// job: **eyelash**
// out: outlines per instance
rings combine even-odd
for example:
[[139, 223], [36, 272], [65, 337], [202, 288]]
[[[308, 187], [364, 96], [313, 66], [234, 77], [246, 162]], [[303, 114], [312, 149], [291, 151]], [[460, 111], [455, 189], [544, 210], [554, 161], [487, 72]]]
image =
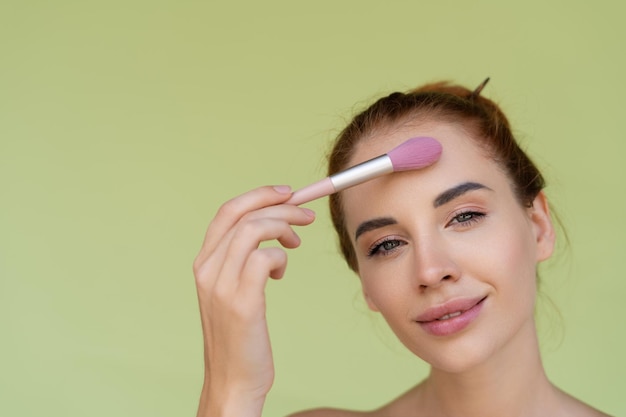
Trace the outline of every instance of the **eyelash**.
[[[482, 220], [486, 215], [485, 213], [471, 210], [466, 210], [455, 214], [451, 221], [447, 225], [458, 227], [469, 227], [474, 224]], [[462, 217], [469, 217], [464, 220], [461, 220]]]
[[[391, 237], [386, 237], [374, 243], [370, 248], [367, 253], [367, 257], [382, 256], [387, 256], [394, 252], [398, 248], [405, 245], [407, 243], [397, 238]], [[395, 244], [393, 248], [382, 250], [384, 245], [392, 242]]]
[[[407, 243], [394, 237], [386, 237], [374, 243], [367, 251], [367, 257], [382, 256], [387, 256], [391, 254], [400, 247]], [[448, 224], [450, 226], [464, 228], [466, 228], [482, 220], [487, 215], [484, 213], [470, 210], [466, 210], [456, 214]], [[383, 246], [388, 243], [394, 243], [393, 247], [389, 249], [383, 249]]]

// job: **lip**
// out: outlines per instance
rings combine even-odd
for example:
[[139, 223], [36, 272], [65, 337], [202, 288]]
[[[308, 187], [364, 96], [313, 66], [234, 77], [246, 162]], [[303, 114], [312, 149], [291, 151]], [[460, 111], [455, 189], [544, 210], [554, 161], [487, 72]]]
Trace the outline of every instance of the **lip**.
[[[465, 298], [452, 300], [443, 304], [431, 307], [418, 316], [415, 320], [427, 333], [437, 336], [445, 336], [454, 334], [464, 329], [477, 318], [483, 306], [483, 301], [488, 297]], [[449, 314], [455, 314], [459, 312], [462, 313], [444, 320], [437, 320]]]

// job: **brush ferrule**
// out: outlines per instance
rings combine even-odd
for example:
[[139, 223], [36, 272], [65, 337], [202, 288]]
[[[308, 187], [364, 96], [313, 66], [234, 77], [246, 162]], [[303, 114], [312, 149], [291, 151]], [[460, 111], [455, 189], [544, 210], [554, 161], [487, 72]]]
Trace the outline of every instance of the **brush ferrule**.
[[393, 165], [389, 156], [385, 154], [352, 167], [329, 177], [336, 191], [340, 191], [382, 175], [390, 173], [394, 170]]

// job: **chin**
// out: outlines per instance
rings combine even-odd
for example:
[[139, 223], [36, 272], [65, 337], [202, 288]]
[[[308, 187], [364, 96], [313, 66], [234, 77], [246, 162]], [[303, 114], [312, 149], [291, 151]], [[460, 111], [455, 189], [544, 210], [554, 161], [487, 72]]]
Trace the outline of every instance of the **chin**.
[[438, 357], [427, 361], [430, 365], [431, 369], [450, 374], [461, 374], [469, 372], [478, 368], [487, 362], [489, 355], [481, 355], [477, 353], [470, 353], [464, 352], [442, 358]]
[[443, 349], [436, 353], [428, 355], [422, 355], [418, 352], [412, 352], [430, 365], [432, 369], [446, 373], [453, 374], [460, 374], [469, 372], [480, 367], [489, 361], [489, 358], [492, 357], [492, 353], [486, 349], [481, 351], [474, 346], [474, 349], [460, 349], [449, 348]]

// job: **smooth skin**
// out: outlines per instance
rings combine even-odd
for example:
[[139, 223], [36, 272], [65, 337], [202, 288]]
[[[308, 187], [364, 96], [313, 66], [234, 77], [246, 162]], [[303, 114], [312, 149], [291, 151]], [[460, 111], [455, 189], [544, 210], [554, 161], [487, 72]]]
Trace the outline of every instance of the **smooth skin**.
[[[335, 416], [424, 417], [519, 417], [600, 416], [604, 415], [561, 391], [548, 381], [541, 362], [534, 319], [537, 265], [552, 255], [555, 238], [546, 197], [541, 192], [530, 207], [525, 207], [515, 198], [509, 178], [461, 126], [442, 123], [413, 123], [378, 133], [374, 141], [364, 141], [355, 150], [351, 163], [358, 163], [396, 146], [408, 137], [432, 136], [443, 144], [443, 152], [439, 161], [428, 169], [400, 173], [379, 178], [344, 192], [343, 197], [347, 228], [356, 251], [363, 293], [370, 309], [381, 313], [396, 335], [408, 349], [431, 365], [430, 375], [422, 382], [380, 409], [362, 413], [324, 409], [295, 414], [299, 417]], [[484, 298], [479, 316], [462, 330], [444, 336], [430, 334], [415, 319], [429, 309], [449, 300]], [[442, 204], [441, 193], [467, 183], [485, 186], [459, 193]], [[358, 226], [374, 219], [387, 219], [379, 225], [355, 238]]]
[[[413, 123], [378, 132], [375, 140], [365, 140], [357, 147], [351, 162], [355, 164], [386, 152], [410, 137], [427, 136], [439, 139], [444, 149], [439, 161], [427, 169], [388, 175], [342, 192], [347, 224], [356, 251], [363, 292], [369, 308], [382, 314], [396, 335], [413, 353], [431, 364], [431, 373], [425, 380], [374, 412], [360, 412], [325, 408], [296, 413], [292, 417], [444, 417], [513, 417], [606, 416], [566, 394], [548, 382], [541, 363], [534, 319], [537, 265], [553, 253], [554, 233], [546, 198], [541, 192], [530, 207], [523, 207], [515, 197], [507, 176], [461, 127], [449, 123]], [[286, 188], [263, 187], [236, 198], [222, 206], [208, 230], [204, 245], [194, 264], [205, 340], [205, 379], [198, 416], [261, 416], [264, 401], [275, 376], [265, 318], [265, 285], [268, 277], [281, 278], [286, 268], [286, 253], [280, 248], [258, 248], [260, 242], [275, 239], [285, 248], [296, 248], [300, 242], [291, 227], [311, 224], [315, 216], [308, 210], [283, 204], [290, 196]], [[466, 328], [444, 336], [430, 334], [415, 319], [429, 309], [453, 299], [484, 297], [479, 315]], [[434, 202], [441, 193], [469, 181], [485, 187], [469, 190], [438, 206]], [[355, 233], [360, 224], [379, 218], [392, 219], [387, 225], [371, 228], [356, 238]]]

